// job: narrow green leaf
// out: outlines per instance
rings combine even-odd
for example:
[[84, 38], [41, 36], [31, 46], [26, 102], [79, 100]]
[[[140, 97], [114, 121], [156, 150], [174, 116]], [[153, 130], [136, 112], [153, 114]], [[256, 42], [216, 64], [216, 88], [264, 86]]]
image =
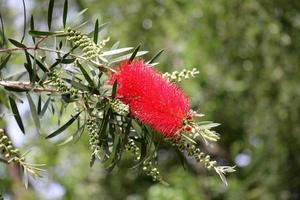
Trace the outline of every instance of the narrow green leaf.
[[1, 70], [5, 67], [11, 56], [11, 54], [8, 54], [3, 60], [0, 65], [0, 70]]
[[94, 82], [88, 74], [87, 72], [79, 62], [77, 62], [77, 64], [81, 71], [84, 77], [88, 83], [92, 88], [95, 88], [95, 83]]
[[107, 110], [104, 114], [104, 117], [102, 121], [99, 133], [99, 143], [100, 147], [102, 145], [107, 145], [104, 143], [107, 143], [107, 136], [106, 131], [110, 116], [111, 112], [111, 108], [110, 110], [108, 106], [104, 109]]
[[14, 92], [25, 92], [28, 90], [26, 89], [21, 89], [13, 88], [5, 86], [4, 85], [5, 90], [11, 91]]
[[40, 115], [41, 111], [41, 104], [42, 98], [41, 100], [41, 95], [39, 95], [37, 109], [37, 114]]
[[68, 57], [70, 53], [69, 51], [67, 54], [66, 52], [65, 56], [64, 54], [62, 58], [56, 59], [56, 60], [50, 67], [50, 69], [52, 69], [56, 66], [64, 61], [64, 58], [65, 60], [67, 56]]
[[23, 175], [22, 180], [24, 185], [27, 190], [28, 188], [29, 180], [28, 173], [28, 172], [24, 167], [23, 171]]
[[9, 100], [13, 114], [14, 114], [14, 117], [17, 123], [24, 134], [25, 134], [25, 131], [23, 123], [18, 109], [15, 101], [13, 97], [9, 96]]
[[58, 61], [60, 63], [64, 64], [68, 64], [72, 63], [77, 59], [73, 58], [63, 58], [59, 59], [56, 59], [56, 61]]
[[163, 53], [164, 49], [161, 50], [152, 57], [147, 63], [150, 64], [152, 63]]
[[49, 71], [45, 65], [41, 63], [38, 59], [35, 59], [35, 57], [29, 53], [28, 53], [33, 60], [34, 58], [37, 64], [43, 72], [49, 72]]
[[31, 113], [33, 120], [38, 132], [39, 132], [40, 128], [40, 123], [38, 115], [35, 104], [34, 103], [34, 102], [29, 93], [26, 93], [26, 94], [28, 101], [31, 112]]
[[64, 33], [63, 31], [56, 31], [52, 32], [48, 31], [44, 31], [30, 30], [28, 33], [32, 36], [38, 37], [39, 36], [66, 36], [67, 34], [68, 33]]
[[23, 44], [17, 41], [12, 39], [7, 39], [15, 46], [21, 48], [25, 48], [27, 47]]
[[[39, 81], [40, 79], [37, 75], [37, 74], [34, 70], [32, 66], [32, 63], [30, 58], [30, 54], [26, 51], [25, 50], [25, 55], [27, 63], [24, 63], [25, 68], [27, 71], [29, 75], [30, 81], [31, 83], [35, 83], [35, 81]], [[36, 62], [37, 61], [33, 62], [36, 63]]]
[[51, 100], [51, 96], [49, 96], [49, 97], [43, 106], [43, 107], [39, 115], [42, 116], [44, 115], [48, 107]]
[[54, 4], [54, 0], [50, 0], [49, 2], [48, 13], [48, 25], [49, 31], [51, 29], [52, 17]]
[[68, 0], [65, 0], [63, 10], [63, 26], [65, 29], [66, 25], [68, 11]]
[[129, 59], [129, 62], [132, 62], [135, 57], [136, 57], [137, 53], [139, 50], [141, 46], [141, 44], [139, 44], [134, 50], [132, 54]]
[[66, 123], [58, 129], [47, 136], [46, 139], [52, 138], [56, 136], [61, 133], [66, 129], [78, 118], [81, 113], [80, 111], [79, 113], [78, 113], [74, 116]]
[[86, 8], [82, 10], [72, 18], [73, 23], [74, 22], [78, 22], [83, 15], [85, 13], [87, 13], [85, 12], [89, 9], [87, 8]]
[[1, 26], [1, 30], [2, 36], [3, 44], [0, 44], [0, 46], [4, 46], [6, 43], [6, 39], [5, 34], [4, 25], [1, 13], [0, 11], [0, 18]]
[[113, 85], [112, 92], [112, 98], [113, 100], [116, 96], [117, 88], [117, 81], [116, 79]]
[[[30, 21], [30, 28], [33, 32], [35, 28], [34, 23], [34, 18], [32, 14]], [[36, 37], [32, 36], [33, 41], [35, 44], [35, 38]]]
[[103, 164], [105, 168], [109, 168], [110, 167], [114, 164], [114, 160], [116, 159], [116, 153], [119, 145], [120, 139], [121, 134], [116, 134], [114, 139], [113, 146], [111, 153], [109, 156], [109, 157]]
[[[108, 23], [104, 23], [99, 26], [98, 27], [97, 33], [98, 31], [98, 33], [104, 29], [105, 27], [106, 29], [106, 26], [110, 23], [106, 22]], [[86, 35], [90, 38], [93, 37], [95, 34], [95, 30], [92, 31]]]
[[99, 25], [98, 18], [95, 23], [94, 32], [94, 36], [93, 40], [96, 45], [98, 41], [98, 31], [99, 33], [98, 29], [99, 31], [98, 23]]
[[86, 91], [92, 91], [93, 89], [76, 81], [73, 79], [74, 80], [69, 80], [63, 79], [70, 83], [73, 87], [79, 90]]
[[24, 41], [26, 29], [26, 24], [27, 20], [26, 13], [26, 7], [25, 0], [22, 0], [23, 8], [23, 32], [22, 36], [21, 43]]

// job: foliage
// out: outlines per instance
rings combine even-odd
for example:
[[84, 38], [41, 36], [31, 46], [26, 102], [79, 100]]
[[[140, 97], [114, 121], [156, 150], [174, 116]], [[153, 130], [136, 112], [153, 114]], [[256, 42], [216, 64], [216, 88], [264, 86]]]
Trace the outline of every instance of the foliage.
[[[1, 64], [1, 75], [0, 84], [10, 105], [10, 109], [20, 129], [26, 134], [25, 127], [16, 102], [21, 101], [25, 92], [36, 133], [46, 139], [56, 138], [74, 124], [77, 130], [60, 144], [66, 144], [80, 138], [84, 131], [88, 133], [91, 153], [90, 166], [94, 166], [96, 160], [101, 161], [102, 165], [106, 170], [111, 171], [119, 164], [126, 150], [134, 154], [134, 168], [141, 167], [145, 173], [155, 181], [167, 184], [156, 166], [158, 162], [158, 151], [161, 144], [175, 148], [181, 158], [183, 153], [194, 158], [196, 162], [203, 164], [205, 168], [214, 170], [220, 177], [223, 182], [227, 185], [225, 174], [229, 172], [235, 172], [234, 167], [226, 166], [219, 166], [216, 161], [207, 154], [202, 146], [211, 145], [219, 139], [219, 134], [209, 129], [219, 125], [208, 121], [197, 122], [196, 118], [205, 116], [190, 109], [189, 102], [174, 82], [193, 77], [198, 71], [184, 71], [178, 74], [174, 72], [168, 78], [168, 74], [163, 75], [152, 67], [159, 63], [152, 63], [163, 51], [159, 52], [146, 62], [142, 60], [136, 62], [136, 57], [144, 55], [148, 51], [139, 51], [140, 44], [130, 54], [131, 47], [120, 48], [118, 43], [113, 44], [111, 48], [107, 49], [107, 44], [111, 38], [103, 38], [98, 42], [98, 35], [104, 24], [100, 25], [97, 19], [93, 31], [89, 33], [84, 33], [80, 30], [86, 23], [67, 23], [68, 9], [68, 2], [65, 0], [63, 11], [63, 28], [52, 29], [54, 1], [50, 0], [48, 6], [47, 31], [36, 29], [35, 18], [31, 16], [29, 34], [32, 38], [32, 44], [27, 44], [23, 41], [26, 35], [26, 23], [25, 25], [21, 41], [6, 37], [4, 29], [5, 25], [2, 21], [2, 31], [3, 47], [0, 52], [4, 54]], [[23, 172], [23, 180], [28, 188], [28, 172], [34, 176], [40, 176], [38, 171], [44, 171], [39, 168], [40, 164], [28, 164], [25, 160], [25, 154], [20, 154], [19, 149], [15, 148], [4, 129], [0, 129], [0, 147], [4, 163], [10, 165], [13, 161]], [[10, 60], [19, 52], [24, 53], [24, 68], [20, 73], [9, 75], [4, 72], [11, 65]], [[41, 121], [51, 115], [70, 116], [68, 120], [62, 124], [58, 119], [58, 128], [52, 132], [46, 131], [47, 127], [43, 127]], [[25, 22], [27, 14], [25, 1], [23, 1], [24, 15]], [[114, 69], [113, 64], [121, 62], [120, 66]]]

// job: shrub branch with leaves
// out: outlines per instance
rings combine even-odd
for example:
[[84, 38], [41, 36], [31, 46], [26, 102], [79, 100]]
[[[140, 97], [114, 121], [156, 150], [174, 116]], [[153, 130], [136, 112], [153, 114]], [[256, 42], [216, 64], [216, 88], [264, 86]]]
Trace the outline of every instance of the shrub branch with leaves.
[[[159, 142], [163, 141], [171, 147], [194, 158], [198, 162], [208, 169], [216, 171], [226, 185], [225, 173], [234, 171], [234, 167], [224, 166], [218, 166], [211, 156], [206, 154], [203, 146], [217, 141], [221, 136], [211, 129], [220, 124], [199, 120], [203, 115], [190, 109], [189, 100], [176, 83], [194, 76], [199, 73], [196, 69], [163, 74], [154, 69], [155, 61], [162, 51], [158, 52], [151, 60], [147, 61], [136, 58], [143, 55], [148, 51], [139, 51], [140, 45], [134, 49], [131, 47], [119, 48], [119, 43], [114, 44], [111, 48], [107, 47], [108, 38], [103, 38], [98, 42], [98, 33], [104, 26], [96, 21], [94, 31], [86, 34], [78, 30], [85, 24], [66, 27], [67, 11], [67, 1], [65, 1], [62, 30], [51, 31], [52, 12], [54, 1], [50, 1], [49, 5], [48, 20], [49, 31], [35, 30], [33, 16], [31, 20], [31, 28], [28, 33], [32, 38], [33, 44], [28, 46], [21, 41], [17, 41], [13, 39], [7, 39], [14, 47], [1, 48], [0, 85], [5, 92], [12, 112], [21, 130], [25, 135], [25, 129], [16, 102], [20, 100], [25, 92], [37, 132], [42, 134], [46, 133], [46, 138], [50, 139], [60, 134], [77, 121], [77, 131], [63, 143], [67, 143], [79, 137], [85, 130], [88, 134], [91, 153], [91, 167], [97, 159], [102, 162], [104, 167], [111, 170], [121, 159], [125, 151], [132, 153], [137, 166], [141, 167], [145, 173], [155, 180], [165, 183], [157, 167], [157, 150]], [[13, 147], [11, 142], [5, 134], [3, 129], [0, 129], [0, 150], [6, 163], [15, 162], [22, 166], [24, 171], [36, 175], [40, 169], [33, 164], [27, 164], [23, 154]], [[64, 113], [68, 105], [72, 105], [74, 113], [67, 122], [51, 133], [47, 133], [40, 125], [40, 121], [48, 111], [57, 112], [53, 105], [59, 103], [65, 105], [60, 112]], [[10, 59], [19, 53], [25, 54], [24, 72], [12, 77], [6, 77], [1, 71], [8, 67]], [[34, 97], [38, 97], [37, 105]]]

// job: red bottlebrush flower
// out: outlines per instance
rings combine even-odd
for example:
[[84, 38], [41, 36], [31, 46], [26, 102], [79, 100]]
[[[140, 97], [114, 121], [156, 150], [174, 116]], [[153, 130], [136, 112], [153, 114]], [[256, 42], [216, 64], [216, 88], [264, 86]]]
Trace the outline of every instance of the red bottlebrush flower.
[[174, 84], [169, 82], [162, 77], [162, 74], [149, 65], [145, 64], [143, 60], [135, 60], [131, 62], [127, 61], [122, 62], [118, 67], [116, 73], [111, 74], [109, 81], [112, 85], [116, 79], [118, 85], [117, 90], [117, 98], [129, 106], [131, 115], [143, 123], [151, 126], [155, 130], [161, 133], [166, 137], [172, 137], [181, 128], [184, 117], [188, 114], [190, 107], [189, 101], [182, 91]]

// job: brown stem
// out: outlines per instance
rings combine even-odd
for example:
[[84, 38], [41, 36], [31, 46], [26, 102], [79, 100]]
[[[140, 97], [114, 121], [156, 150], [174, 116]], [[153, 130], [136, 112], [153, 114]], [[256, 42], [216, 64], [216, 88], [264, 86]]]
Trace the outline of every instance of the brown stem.
[[2, 86], [7, 89], [13, 90], [26, 91], [43, 92], [50, 92], [54, 93], [59, 91], [58, 90], [54, 88], [50, 87], [45, 87], [39, 86], [37, 85], [33, 87], [33, 85], [29, 82], [10, 81], [0, 81], [0, 86]]

